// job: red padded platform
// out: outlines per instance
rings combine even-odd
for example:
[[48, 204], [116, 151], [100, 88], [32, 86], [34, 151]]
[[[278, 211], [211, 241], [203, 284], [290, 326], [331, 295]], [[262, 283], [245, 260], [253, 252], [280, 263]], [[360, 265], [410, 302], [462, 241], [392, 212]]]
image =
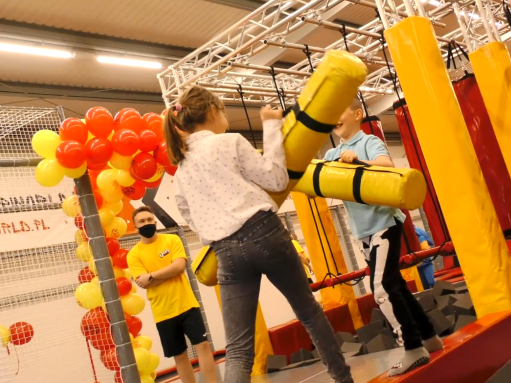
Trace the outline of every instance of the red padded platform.
[[402, 376], [389, 378], [386, 373], [370, 381], [372, 383], [483, 383], [511, 359], [511, 348], [509, 344], [511, 337], [511, 312], [502, 312], [488, 315], [448, 337], [444, 341], [444, 349], [433, 354], [429, 364]]

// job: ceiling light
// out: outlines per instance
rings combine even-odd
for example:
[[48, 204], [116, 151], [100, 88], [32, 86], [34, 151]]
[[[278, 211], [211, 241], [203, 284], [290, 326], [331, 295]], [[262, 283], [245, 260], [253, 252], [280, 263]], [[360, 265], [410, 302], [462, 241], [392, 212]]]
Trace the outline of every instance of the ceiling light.
[[97, 61], [102, 63], [122, 65], [129, 66], [142, 67], [154, 69], [161, 69], [163, 64], [156, 62], [127, 59], [101, 56], [97, 58]]
[[0, 51], [29, 54], [36, 55], [52, 57], [63, 58], [72, 58], [73, 56], [72, 52], [42, 48], [28, 46], [8, 44], [0, 43]]
[[441, 2], [436, 0], [421, 0], [422, 3], [426, 3], [430, 4], [434, 6], [438, 6], [441, 5]]

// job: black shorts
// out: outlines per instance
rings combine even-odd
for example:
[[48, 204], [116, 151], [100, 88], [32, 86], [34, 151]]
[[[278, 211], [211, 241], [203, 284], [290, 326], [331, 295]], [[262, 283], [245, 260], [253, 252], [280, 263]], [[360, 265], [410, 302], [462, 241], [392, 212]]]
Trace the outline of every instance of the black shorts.
[[165, 357], [170, 358], [184, 353], [187, 349], [187, 345], [185, 335], [188, 337], [192, 345], [196, 345], [207, 341], [207, 335], [201, 313], [199, 308], [193, 308], [175, 317], [156, 323], [156, 326], [159, 334]]
[[315, 282], [310, 278], [308, 278], [308, 280], [309, 284], [313, 284]]

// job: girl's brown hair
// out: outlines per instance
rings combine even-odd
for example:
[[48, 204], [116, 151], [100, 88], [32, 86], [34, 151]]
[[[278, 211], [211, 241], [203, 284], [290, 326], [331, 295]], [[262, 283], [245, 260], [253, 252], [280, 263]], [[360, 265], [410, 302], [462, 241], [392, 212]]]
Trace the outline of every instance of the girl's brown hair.
[[197, 125], [203, 124], [207, 121], [209, 113], [213, 107], [217, 111], [224, 111], [224, 106], [221, 100], [215, 95], [201, 86], [196, 85], [187, 89], [179, 98], [176, 104], [169, 108], [165, 117], [164, 126], [164, 133], [170, 160], [174, 165], [178, 165], [181, 161], [185, 159], [185, 154], [187, 149], [185, 141], [179, 131], [186, 132], [190, 134], [194, 132]]

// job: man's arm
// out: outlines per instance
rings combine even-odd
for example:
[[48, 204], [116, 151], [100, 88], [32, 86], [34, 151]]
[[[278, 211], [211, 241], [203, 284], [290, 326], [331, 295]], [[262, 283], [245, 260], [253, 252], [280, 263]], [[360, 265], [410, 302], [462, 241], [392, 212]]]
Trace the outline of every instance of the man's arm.
[[185, 271], [186, 265], [187, 262], [185, 258], [179, 258], [174, 260], [171, 264], [159, 270], [152, 273], [154, 280], [157, 281], [164, 280], [172, 278], [181, 274]]

